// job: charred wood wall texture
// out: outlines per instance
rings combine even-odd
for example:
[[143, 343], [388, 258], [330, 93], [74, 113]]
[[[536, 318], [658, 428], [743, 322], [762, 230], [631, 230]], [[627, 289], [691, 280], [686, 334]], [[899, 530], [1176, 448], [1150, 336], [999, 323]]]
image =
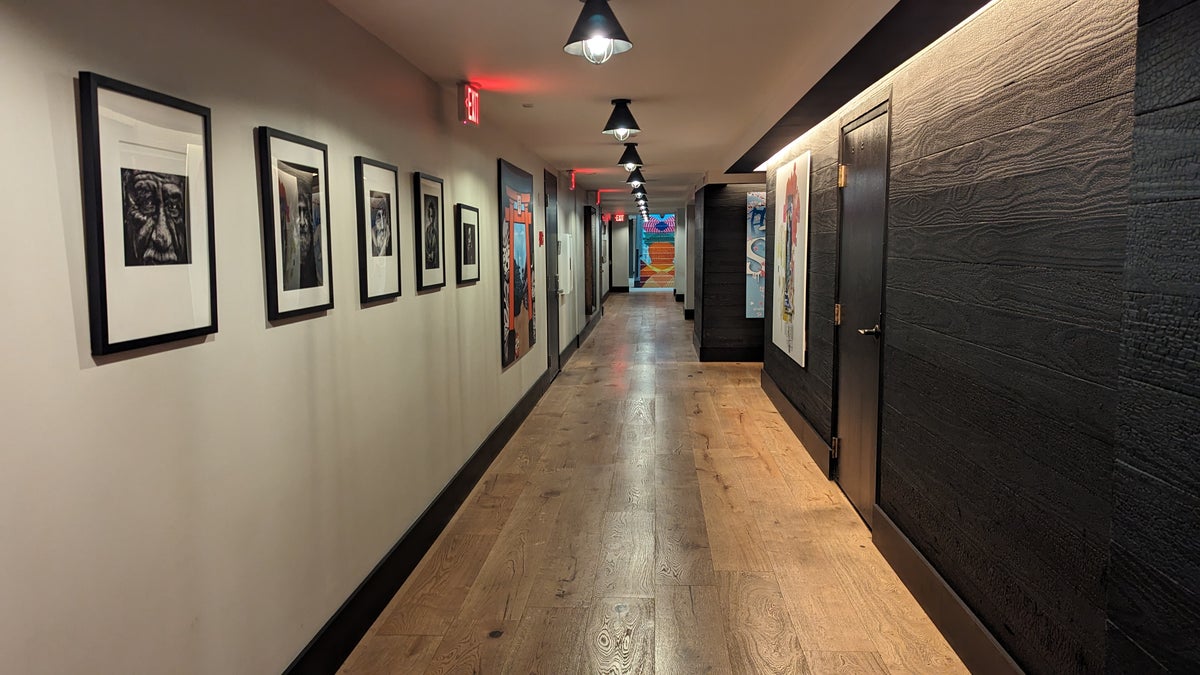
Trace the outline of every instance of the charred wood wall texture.
[[[1132, 160], [1136, 0], [1003, 0], [896, 72], [890, 80], [892, 125], [886, 281], [880, 505], [1026, 670], [1036, 673], [1095, 673], [1104, 668], [1106, 587], [1111, 524], [1123, 272]], [[808, 369], [799, 369], [767, 341], [765, 369], [822, 435], [832, 429], [832, 378], [838, 210], [835, 164], [839, 115], [812, 130], [794, 153], [813, 150]], [[773, 193], [769, 197], [769, 236], [774, 235]], [[1164, 180], [1162, 190], [1183, 190], [1177, 181]], [[842, 112], [875, 94], [865, 93]]]
[[1200, 48], [1200, 0], [1149, 0], [1141, 2], [1138, 33], [1131, 213], [1126, 253], [1119, 389], [1119, 426], [1117, 438], [1108, 610], [1108, 671], [1113, 673], [1200, 672], [1200, 461], [1200, 279]]
[[747, 192], [764, 190], [763, 185], [747, 184], [708, 185], [697, 192], [696, 203], [697, 251], [695, 266], [698, 283], [696, 288], [695, 339], [702, 361], [761, 361], [763, 357], [764, 319], [746, 319], [746, 278]]
[[[802, 368], [773, 343], [774, 283], [766, 283], [764, 339], [764, 368], [788, 399], [828, 444], [832, 441], [833, 375], [835, 331], [833, 323], [838, 245], [839, 205], [837, 182], [838, 126], [835, 118], [830, 118], [811, 131], [778, 164], [788, 162], [806, 152], [812, 152], [810, 181], [808, 266], [807, 345], [806, 366]], [[776, 168], [772, 166], [767, 175], [767, 279], [774, 279], [774, 260], [776, 225]]]

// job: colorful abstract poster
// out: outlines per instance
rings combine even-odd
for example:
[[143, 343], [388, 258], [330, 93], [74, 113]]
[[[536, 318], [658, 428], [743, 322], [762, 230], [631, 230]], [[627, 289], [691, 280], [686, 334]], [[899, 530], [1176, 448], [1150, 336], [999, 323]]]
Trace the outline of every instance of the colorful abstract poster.
[[502, 367], [507, 367], [530, 351], [536, 341], [534, 283], [534, 240], [536, 236], [533, 227], [532, 200], [533, 181], [532, 175], [501, 159], [499, 165], [501, 330]]
[[772, 320], [772, 341], [801, 367], [805, 366], [806, 347], [807, 285], [807, 258], [811, 153], [807, 152], [778, 168], [775, 175], [774, 277]]
[[647, 218], [639, 218], [641, 225], [638, 250], [638, 275], [635, 279], [635, 288], [675, 288], [675, 244], [676, 216], [672, 214], [652, 214]]
[[766, 251], [766, 192], [747, 192], [746, 283], [746, 318], [765, 318]]

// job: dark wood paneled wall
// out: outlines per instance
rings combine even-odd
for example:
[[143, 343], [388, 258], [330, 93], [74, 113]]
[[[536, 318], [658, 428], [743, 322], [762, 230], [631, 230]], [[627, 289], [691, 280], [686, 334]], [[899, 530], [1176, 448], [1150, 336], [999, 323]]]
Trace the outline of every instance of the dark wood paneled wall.
[[1108, 618], [1108, 672], [1117, 673], [1200, 672], [1200, 281], [1200, 0], [1143, 1], [1138, 31], [1131, 213], [1125, 271], [1119, 394], [1119, 426], [1116, 453]]
[[[1002, 0], [842, 110], [891, 87], [892, 138], [888, 227], [880, 481], [880, 506], [1026, 670], [1037, 673], [1098, 672], [1105, 663], [1105, 611], [1117, 403], [1117, 367], [1131, 159], [1136, 0]], [[805, 150], [813, 150], [809, 301], [809, 368], [801, 369], [767, 343], [765, 369], [818, 431], [833, 434], [832, 381], [837, 238], [836, 143], [841, 116], [835, 115], [810, 132], [784, 161]], [[774, 232], [774, 194], [768, 194], [770, 233]]]
[[[806, 152], [812, 152], [809, 224], [809, 260], [807, 319], [807, 365], [802, 368], [785, 353], [773, 344], [773, 323], [767, 319], [764, 328], [764, 367], [787, 398], [808, 421], [827, 444], [832, 442], [834, 338], [833, 309], [835, 300], [836, 264], [838, 247], [839, 201], [837, 184], [838, 128], [836, 120], [830, 118], [814, 129], [780, 163], [791, 160]], [[773, 279], [776, 223], [776, 171], [773, 166], [767, 174], [767, 279]], [[767, 283], [765, 308], [769, 319], [774, 306], [774, 283]]]
[[750, 184], [707, 185], [696, 194], [696, 220], [697, 254], [694, 258], [696, 286], [694, 338], [701, 361], [759, 361], [763, 360], [764, 320], [745, 318], [746, 276], [747, 192], [764, 190], [764, 186]]

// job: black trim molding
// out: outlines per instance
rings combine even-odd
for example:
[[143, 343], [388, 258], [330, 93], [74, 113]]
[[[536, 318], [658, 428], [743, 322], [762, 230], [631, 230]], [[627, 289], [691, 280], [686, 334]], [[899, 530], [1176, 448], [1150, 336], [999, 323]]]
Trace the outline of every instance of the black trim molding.
[[614, 286], [610, 288], [610, 293], [629, 293], [630, 291], [629, 287]]
[[685, 320], [694, 320], [695, 316], [695, 309], [690, 309], [684, 308], [684, 316]]
[[760, 378], [761, 386], [781, 416], [826, 477], [832, 478], [836, 461], [832, 457], [832, 450], [811, 424], [788, 399], [771, 376], [763, 369]]
[[684, 302], [685, 298], [684, 294], [676, 293], [675, 296], [675, 301], [678, 302]]
[[874, 544], [946, 639], [970, 672], [986, 673], [999, 675], [1024, 672], [977, 617], [881, 508], [875, 504], [872, 535]]
[[286, 675], [336, 672], [352, 652], [420, 561], [428, 551], [488, 468], [546, 392], [557, 374], [547, 370], [493, 431], [424, 512], [343, 604], [285, 671]]
[[578, 338], [567, 341], [567, 347], [561, 352], [559, 364], [560, 370], [565, 369], [569, 361], [579, 348], [579, 343]]
[[700, 362], [763, 362], [763, 347], [718, 348], [697, 346]]

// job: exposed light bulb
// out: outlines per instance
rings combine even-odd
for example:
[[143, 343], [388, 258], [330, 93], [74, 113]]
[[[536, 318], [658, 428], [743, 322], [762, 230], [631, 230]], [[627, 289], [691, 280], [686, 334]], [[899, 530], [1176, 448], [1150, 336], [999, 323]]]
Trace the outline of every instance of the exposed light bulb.
[[623, 165], [626, 171], [631, 172], [638, 168], [638, 164], [632, 162], [628, 162]]
[[614, 55], [614, 40], [604, 37], [591, 37], [584, 42], [583, 56], [590, 62], [597, 65], [607, 62]]
[[631, 130], [627, 128], [619, 128], [614, 131], [614, 136], [617, 141], [623, 142], [629, 139], [631, 135]]
[[634, 181], [630, 183], [633, 187], [637, 188], [642, 186], [642, 183], [639, 181]]

